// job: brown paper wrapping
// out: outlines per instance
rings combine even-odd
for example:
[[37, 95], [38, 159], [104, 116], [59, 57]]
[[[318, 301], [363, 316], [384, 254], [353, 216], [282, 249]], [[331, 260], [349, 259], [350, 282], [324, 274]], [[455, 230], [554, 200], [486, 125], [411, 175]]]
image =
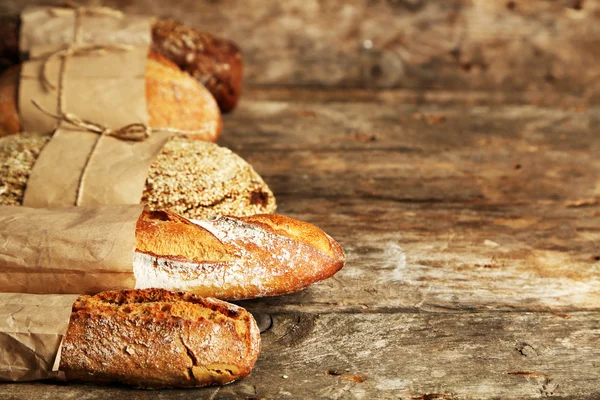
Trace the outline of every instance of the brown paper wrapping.
[[67, 330], [73, 304], [79, 295], [37, 295], [17, 293], [0, 293], [0, 381], [25, 381], [61, 377], [57, 369], [62, 339]]
[[[50, 45], [54, 47], [74, 42], [76, 19], [76, 10], [72, 8], [65, 8], [41, 6], [33, 6], [25, 9], [21, 15], [21, 27], [19, 43], [21, 53], [28, 53], [33, 47], [41, 45]], [[129, 15], [125, 18], [108, 18], [101, 13], [95, 13], [93, 8], [82, 8], [81, 16], [82, 20], [80, 36], [82, 43], [99, 43], [126, 44], [147, 46], [151, 44], [151, 36], [146, 33], [148, 17]]]
[[142, 205], [121, 205], [90, 208], [86, 207], [72, 207], [60, 209], [37, 209], [13, 206], [0, 206], [0, 291], [9, 293], [92, 294], [105, 290], [133, 289], [135, 285], [132, 263], [135, 246], [135, 231], [137, 221], [143, 209]]
[[[145, 90], [145, 73], [151, 35], [149, 18], [131, 16], [119, 18], [86, 12], [86, 8], [77, 10], [45, 7], [32, 7], [22, 13], [21, 51], [29, 51], [32, 60], [23, 66], [19, 96], [19, 107], [24, 130], [34, 132], [49, 132], [57, 128], [50, 142], [45, 146], [32, 169], [24, 196], [23, 205], [31, 207], [61, 207], [75, 205], [91, 206], [106, 204], [137, 204], [141, 199], [149, 167], [169, 137], [166, 133], [155, 133], [144, 142], [130, 142], [85, 131], [64, 122], [57, 125], [56, 120], [40, 112], [32, 103], [33, 98], [47, 109], [58, 114], [69, 112], [87, 120], [112, 128], [118, 128], [133, 123], [148, 124]], [[110, 45], [115, 43], [134, 45], [126, 51], [107, 50], [100, 54], [74, 54], [64, 59], [56, 57], [47, 63], [47, 77], [58, 89], [53, 91], [42, 84], [40, 76], [44, 59], [35, 59], [70, 44], [77, 46], [88, 44]]]

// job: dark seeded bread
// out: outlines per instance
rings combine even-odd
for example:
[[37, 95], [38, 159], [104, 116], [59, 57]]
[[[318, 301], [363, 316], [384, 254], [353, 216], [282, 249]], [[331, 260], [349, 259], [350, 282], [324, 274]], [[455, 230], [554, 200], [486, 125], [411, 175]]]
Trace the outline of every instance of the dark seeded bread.
[[178, 388], [225, 384], [248, 375], [256, 362], [260, 349], [260, 334], [253, 316], [242, 308], [219, 300], [204, 298], [188, 293], [176, 293], [158, 289], [102, 292], [94, 296], [82, 296], [74, 303], [68, 330], [63, 342], [60, 369], [65, 372], [67, 380], [97, 383], [121, 383], [140, 388]]

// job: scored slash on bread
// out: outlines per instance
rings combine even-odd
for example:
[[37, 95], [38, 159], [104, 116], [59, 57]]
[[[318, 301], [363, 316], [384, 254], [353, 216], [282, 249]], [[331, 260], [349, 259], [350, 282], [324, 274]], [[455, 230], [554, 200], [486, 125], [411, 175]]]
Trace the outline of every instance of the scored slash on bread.
[[133, 265], [137, 288], [158, 287], [168, 289], [184, 290], [201, 295], [230, 300], [280, 295], [294, 292], [334, 275], [345, 263], [345, 253], [338, 243], [314, 225], [279, 215], [258, 215], [240, 218], [221, 216], [208, 220], [189, 220], [167, 211], [144, 211], [138, 221], [136, 229], [136, 248]]
[[260, 351], [260, 332], [252, 315], [242, 308], [216, 299], [205, 298], [189, 293], [175, 293], [159, 289], [102, 292], [93, 296], [80, 296], [73, 306], [68, 329], [63, 342], [59, 369], [65, 372], [67, 380], [100, 383], [121, 383], [141, 388], [178, 388], [225, 384], [248, 375], [256, 362]]

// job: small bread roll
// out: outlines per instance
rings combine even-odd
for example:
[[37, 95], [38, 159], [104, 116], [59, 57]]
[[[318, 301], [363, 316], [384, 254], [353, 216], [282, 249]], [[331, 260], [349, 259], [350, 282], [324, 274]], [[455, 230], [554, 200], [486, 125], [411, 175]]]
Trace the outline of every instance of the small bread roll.
[[[146, 99], [150, 128], [166, 127], [190, 131], [202, 131], [202, 134], [188, 135], [195, 139], [214, 142], [218, 139], [222, 126], [221, 114], [216, 101], [209, 91], [201, 84], [188, 74], [180, 70], [175, 64], [163, 57], [150, 52], [146, 68]], [[22, 128], [17, 102], [20, 68], [16, 66], [9, 69], [0, 75], [0, 137], [18, 133]]]

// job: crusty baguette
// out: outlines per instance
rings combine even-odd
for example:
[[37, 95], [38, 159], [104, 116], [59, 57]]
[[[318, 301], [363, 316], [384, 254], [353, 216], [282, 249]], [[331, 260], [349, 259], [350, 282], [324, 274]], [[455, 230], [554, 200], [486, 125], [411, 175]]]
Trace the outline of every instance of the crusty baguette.
[[[145, 88], [150, 127], [167, 127], [191, 131], [203, 131], [189, 136], [196, 139], [214, 142], [218, 139], [222, 126], [220, 110], [214, 98], [206, 88], [180, 69], [173, 63], [161, 56], [150, 53], [146, 67], [146, 83]], [[13, 67], [0, 75], [0, 137], [21, 132], [21, 123], [17, 103], [20, 67]]]
[[[238, 48], [233, 42], [216, 37], [208, 33], [201, 32], [169, 19], [157, 19], [152, 25], [152, 51], [166, 57], [206, 86], [213, 95], [222, 111], [226, 112], [235, 108], [241, 92], [243, 63], [242, 54]], [[20, 18], [15, 16], [1, 16], [0, 21], [0, 72], [4, 69], [19, 63], [19, 40]]]
[[145, 211], [138, 220], [136, 231], [136, 248], [133, 265], [137, 288], [156, 287], [189, 291], [200, 295], [228, 299], [244, 299], [285, 294], [297, 291], [333, 275], [345, 264], [345, 253], [338, 243], [314, 225], [279, 215], [258, 215], [241, 218], [222, 216], [207, 220], [189, 220], [165, 211]]
[[63, 340], [60, 368], [66, 375], [67, 381], [79, 381], [97, 383], [121, 383], [140, 388], [176, 388], [195, 387], [228, 383], [248, 375], [256, 362], [260, 351], [260, 335], [254, 317], [242, 308], [219, 300], [204, 298], [188, 293], [175, 293], [160, 289], [103, 292], [94, 296], [82, 296], [74, 303], [67, 333]]
[[[191, 218], [205, 218], [213, 215], [226, 214], [241, 216], [274, 212], [276, 208], [275, 199], [271, 191], [262, 179], [248, 163], [231, 151], [215, 144], [175, 136], [166, 144], [152, 164], [149, 170], [141, 203], [146, 204], [152, 209], [167, 209]], [[22, 205], [23, 198], [29, 175], [38, 156], [49, 139], [48, 135], [22, 133], [0, 138], [0, 174], [4, 177], [0, 181], [0, 205]]]

